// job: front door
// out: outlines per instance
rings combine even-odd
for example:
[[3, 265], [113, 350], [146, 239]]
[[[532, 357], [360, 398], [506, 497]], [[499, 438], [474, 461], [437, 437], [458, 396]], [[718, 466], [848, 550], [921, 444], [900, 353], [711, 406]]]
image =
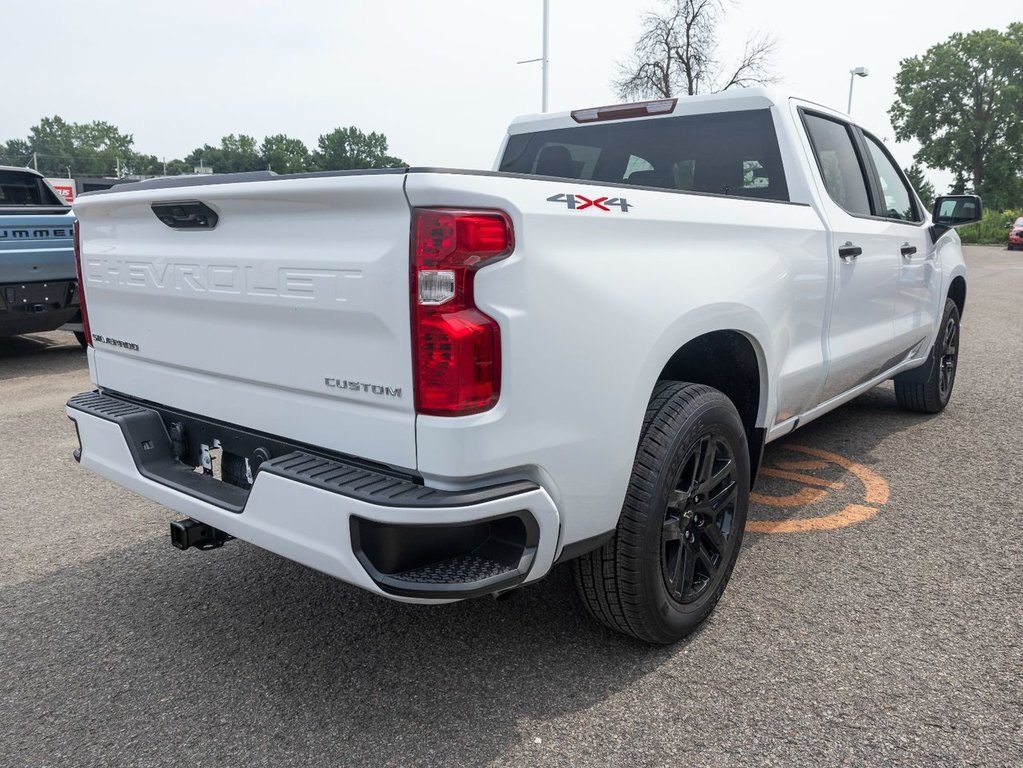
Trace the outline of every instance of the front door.
[[865, 145], [877, 175], [878, 206], [882, 208], [887, 222], [885, 229], [893, 256], [898, 260], [899, 268], [893, 319], [895, 350], [902, 356], [900, 361], [927, 354], [943, 309], [941, 298], [941, 276], [938, 270], [935, 247], [929, 235], [923, 211], [907, 180], [882, 144], [869, 134], [863, 134]]
[[829, 366], [820, 401], [825, 402], [873, 378], [891, 366], [897, 354], [894, 333], [894, 312], [900, 271], [899, 254], [892, 247], [888, 221], [873, 214], [872, 186], [868, 181], [868, 166], [858, 148], [853, 126], [834, 118], [804, 111], [802, 117], [816, 162], [822, 193], [823, 215], [827, 218], [830, 230], [828, 258], [831, 262], [832, 294], [830, 322], [826, 335]]

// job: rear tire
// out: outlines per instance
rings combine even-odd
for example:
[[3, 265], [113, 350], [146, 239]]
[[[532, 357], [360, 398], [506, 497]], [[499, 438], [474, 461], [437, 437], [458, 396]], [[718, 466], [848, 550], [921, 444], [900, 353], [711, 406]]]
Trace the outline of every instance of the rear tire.
[[908, 380], [909, 376], [895, 376], [894, 381], [896, 398], [899, 406], [905, 410], [922, 413], [935, 414], [941, 412], [949, 402], [954, 384], [957, 367], [960, 342], [960, 317], [958, 307], [950, 297], [946, 301], [939, 332], [924, 367], [930, 367], [926, 381]]
[[626, 498], [615, 534], [607, 544], [575, 561], [575, 580], [584, 605], [596, 619], [611, 628], [651, 644], [674, 643], [695, 630], [710, 613], [726, 587], [741, 546], [750, 494], [750, 468], [745, 429], [733, 404], [723, 393], [704, 385], [661, 381], [654, 391], [646, 413]]

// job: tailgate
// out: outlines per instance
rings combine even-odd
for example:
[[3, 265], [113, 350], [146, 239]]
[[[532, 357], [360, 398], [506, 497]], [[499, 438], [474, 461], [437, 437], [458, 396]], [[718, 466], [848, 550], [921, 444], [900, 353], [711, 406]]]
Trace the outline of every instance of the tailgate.
[[[404, 174], [400, 171], [308, 177], [268, 177], [261, 180], [115, 192], [84, 196], [74, 203], [81, 227], [83, 277], [93, 336], [95, 381], [102, 388], [292, 440], [405, 468], [416, 467], [409, 308], [409, 207], [403, 192]], [[185, 205], [172, 216], [206, 207], [218, 217], [214, 227], [171, 228], [153, 210], [168, 202]]]
[[[62, 213], [11, 213], [0, 209], [0, 285], [16, 283], [68, 280], [76, 279], [72, 240], [73, 215], [68, 208]], [[41, 210], [50, 211], [54, 209], [46, 208]]]

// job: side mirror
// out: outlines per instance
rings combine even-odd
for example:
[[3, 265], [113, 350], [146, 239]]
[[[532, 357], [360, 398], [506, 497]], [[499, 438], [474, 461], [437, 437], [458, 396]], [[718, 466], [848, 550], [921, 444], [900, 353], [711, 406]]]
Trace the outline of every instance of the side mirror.
[[982, 217], [982, 205], [981, 198], [976, 195], [952, 195], [948, 196], [940, 196], [935, 199], [932, 214], [933, 224], [938, 227], [955, 227], [979, 222]]

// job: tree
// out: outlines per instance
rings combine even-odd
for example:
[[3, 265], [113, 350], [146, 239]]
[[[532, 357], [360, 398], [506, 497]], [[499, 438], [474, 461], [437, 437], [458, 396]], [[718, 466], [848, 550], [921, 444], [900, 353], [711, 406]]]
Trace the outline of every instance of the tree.
[[312, 170], [312, 158], [308, 149], [302, 141], [281, 134], [265, 137], [260, 147], [260, 154], [264, 167], [279, 173], [298, 173]]
[[119, 168], [123, 176], [137, 161], [137, 156], [133, 149], [133, 135], [123, 133], [112, 124], [101, 121], [94, 121], [90, 123], [69, 123], [57, 115], [42, 118], [37, 125], [32, 127], [26, 141], [16, 140], [8, 141], [4, 151], [23, 155], [22, 165], [35, 162], [42, 173], [53, 176], [77, 175], [113, 175]]
[[255, 138], [244, 134], [223, 136], [218, 148], [208, 144], [196, 149], [185, 158], [190, 167], [202, 165], [211, 168], [217, 173], [233, 173], [266, 170], [266, 165], [258, 149]]
[[342, 170], [393, 167], [399, 167], [407, 164], [401, 159], [388, 155], [388, 143], [385, 134], [373, 132], [366, 134], [353, 126], [346, 128], [337, 128], [332, 132], [320, 136], [318, 140], [318, 148], [313, 155], [313, 162], [319, 170]]
[[682, 94], [693, 95], [774, 82], [770, 67], [775, 42], [771, 37], [760, 34], [748, 36], [742, 54], [730, 67], [717, 60], [717, 29], [726, 14], [722, 0], [662, 0], [663, 11], [644, 14], [641, 34], [628, 61], [619, 64], [619, 76], [613, 84], [622, 99], [658, 97], [666, 98]]
[[1011, 197], [1021, 192], [1020, 169], [1023, 165], [1023, 22], [1008, 24], [1004, 33], [992, 29], [953, 34], [946, 41], [933, 46], [922, 55], [903, 59], [896, 77], [896, 101], [889, 111], [898, 141], [915, 139], [922, 145], [914, 159], [931, 167], [951, 171], [957, 180], [955, 187], [962, 189], [968, 186], [985, 197], [987, 205], [1001, 208], [1023, 204], [1023, 199]]
[[18, 166], [26, 166], [31, 164], [32, 158], [32, 150], [27, 141], [20, 139], [12, 139], [0, 144], [0, 164]]
[[919, 162], [916, 162], [909, 168], [903, 170], [915, 190], [928, 210], [932, 207], [936, 195], [934, 186], [926, 179], [922, 166]]
[[283, 134], [267, 136], [259, 144], [254, 137], [243, 134], [230, 134], [221, 138], [218, 146], [207, 144], [197, 148], [183, 159], [168, 159], [135, 152], [133, 136], [106, 122], [69, 123], [58, 116], [42, 118], [26, 139], [11, 139], [0, 143], [0, 165], [30, 165], [37, 160], [40, 172], [50, 176], [87, 175], [132, 177], [191, 174], [195, 166], [203, 165], [217, 173], [247, 172], [271, 169], [278, 173], [298, 173], [316, 170], [337, 170], [405, 166], [404, 160], [388, 155], [388, 143], [385, 135], [374, 132], [366, 134], [354, 127], [340, 128], [319, 137], [317, 152], [312, 153], [302, 141]]
[[1023, 161], [1023, 153], [1018, 141], [1014, 146], [1007, 148], [1011, 151], [998, 151], [991, 154], [985, 163], [984, 176], [984, 186], [981, 192], [986, 207], [990, 210], [1003, 210], [1023, 208]]
[[173, 159], [160, 164], [166, 168], [161, 168], [161, 175], [176, 175], [191, 174], [193, 171], [193, 167], [183, 159]]

